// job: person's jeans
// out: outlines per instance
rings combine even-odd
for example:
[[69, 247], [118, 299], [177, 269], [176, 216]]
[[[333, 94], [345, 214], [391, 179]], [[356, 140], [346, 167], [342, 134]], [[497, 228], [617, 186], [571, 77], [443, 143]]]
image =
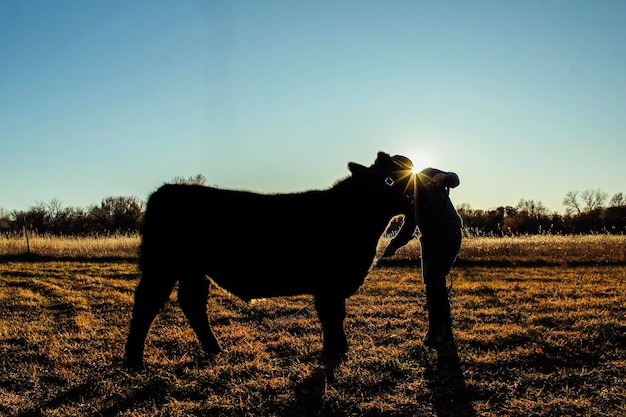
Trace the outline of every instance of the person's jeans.
[[452, 230], [448, 231], [443, 231], [436, 235], [424, 236], [420, 237], [421, 247], [421, 254], [422, 278], [425, 285], [427, 302], [430, 308], [447, 300], [447, 295], [446, 278], [449, 273], [460, 250], [461, 244], [461, 230]]

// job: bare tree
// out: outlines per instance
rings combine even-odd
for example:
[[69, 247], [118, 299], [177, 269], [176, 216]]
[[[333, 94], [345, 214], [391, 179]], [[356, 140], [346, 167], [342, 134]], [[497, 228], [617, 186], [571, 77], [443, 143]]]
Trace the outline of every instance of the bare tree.
[[457, 211], [464, 212], [471, 212], [472, 210], [471, 206], [469, 203], [463, 202], [456, 207]]
[[10, 212], [4, 208], [0, 207], [0, 233], [10, 230], [11, 226], [11, 219]]
[[572, 214], [573, 211], [577, 214], [581, 214], [581, 208], [578, 202], [577, 195], [578, 197], [578, 191], [569, 191], [563, 199], [562, 203], [566, 208], [566, 214]]
[[585, 211], [591, 211], [597, 209], [602, 208], [608, 197], [607, 193], [599, 189], [594, 190], [586, 190], [581, 193], [581, 198], [585, 204]]
[[621, 191], [612, 196], [611, 201], [610, 199], [609, 206], [612, 207], [616, 207], [625, 206], [626, 204], [626, 199]]
[[198, 174], [194, 176], [190, 176], [186, 178], [181, 176], [177, 176], [172, 179], [171, 183], [178, 184], [201, 185], [206, 185], [207, 181], [203, 174]]
[[546, 215], [548, 211], [541, 201], [527, 200], [521, 199], [518, 203], [516, 207], [519, 211], [525, 211], [529, 216], [533, 217], [537, 217]]
[[57, 218], [63, 210], [63, 203], [57, 198], [53, 198], [47, 206], [47, 209], [49, 217], [53, 220]]

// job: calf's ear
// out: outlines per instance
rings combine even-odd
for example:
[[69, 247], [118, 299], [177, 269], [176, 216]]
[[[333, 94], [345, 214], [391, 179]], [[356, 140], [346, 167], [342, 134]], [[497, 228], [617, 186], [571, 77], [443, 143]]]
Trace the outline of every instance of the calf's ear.
[[383, 150], [379, 151], [378, 150], [377, 156], [377, 160], [382, 159], [391, 159], [391, 158], [390, 154], [385, 151], [381, 151]]
[[348, 164], [348, 168], [353, 175], [359, 174], [360, 173], [365, 172], [369, 169], [368, 168], [360, 164], [353, 162], [349, 162]]

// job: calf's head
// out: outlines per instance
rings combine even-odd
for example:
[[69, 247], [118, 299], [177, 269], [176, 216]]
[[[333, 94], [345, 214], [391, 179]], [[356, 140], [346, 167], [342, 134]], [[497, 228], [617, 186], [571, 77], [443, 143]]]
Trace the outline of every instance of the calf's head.
[[413, 164], [409, 158], [399, 155], [392, 156], [385, 152], [379, 151], [375, 163], [368, 167], [354, 162], [349, 162], [348, 167], [353, 177], [361, 179], [365, 187], [367, 187], [376, 198], [380, 198], [387, 202], [393, 209], [396, 213], [408, 211], [413, 205], [416, 189], [415, 175], [412, 170]]

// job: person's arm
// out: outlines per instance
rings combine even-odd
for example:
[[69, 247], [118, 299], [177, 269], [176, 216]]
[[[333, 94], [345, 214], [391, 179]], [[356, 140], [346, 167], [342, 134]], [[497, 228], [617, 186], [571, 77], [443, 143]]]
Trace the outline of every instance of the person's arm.
[[390, 241], [383, 254], [382, 257], [386, 257], [393, 256], [397, 250], [405, 245], [414, 237], [416, 229], [416, 225], [414, 216], [410, 214], [409, 215], [405, 214], [403, 223], [400, 229], [395, 237]]
[[454, 188], [456, 187], [461, 183], [457, 174], [453, 172], [438, 172], [431, 178], [431, 182], [438, 186], [443, 187]]

